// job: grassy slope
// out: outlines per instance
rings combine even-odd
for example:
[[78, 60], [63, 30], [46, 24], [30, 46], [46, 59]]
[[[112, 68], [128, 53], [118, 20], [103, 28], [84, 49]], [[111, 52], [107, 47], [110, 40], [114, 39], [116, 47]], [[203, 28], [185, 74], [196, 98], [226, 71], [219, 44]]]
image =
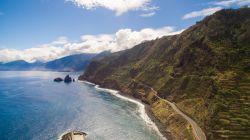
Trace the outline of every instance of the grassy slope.
[[[187, 114], [197, 121], [201, 127], [205, 130], [208, 139], [249, 139], [249, 125], [250, 80], [250, 8], [244, 8], [236, 10], [222, 10], [198, 23], [179, 35], [167, 37], [143, 43], [129, 50], [116, 53], [103, 59], [91, 62], [85, 74], [79, 78], [92, 81], [107, 87], [116, 88], [143, 100], [147, 99], [149, 94], [145, 87], [141, 86], [132, 86], [136, 80], [151, 86], [158, 91], [160, 97], [165, 98], [174, 102]], [[162, 104], [160, 100], [148, 101], [154, 114], [163, 124], [172, 119], [167, 116], [173, 112], [167, 110], [167, 106]], [[181, 137], [174, 135], [175, 139], [181, 139], [184, 137], [191, 139], [189, 132], [189, 126], [181, 122], [185, 122], [181, 118], [173, 117], [178, 119], [177, 126], [183, 125], [184, 128], [169, 129], [170, 124], [166, 124], [166, 131], [170, 131], [172, 134], [185, 128], [185, 132], [180, 133]]]

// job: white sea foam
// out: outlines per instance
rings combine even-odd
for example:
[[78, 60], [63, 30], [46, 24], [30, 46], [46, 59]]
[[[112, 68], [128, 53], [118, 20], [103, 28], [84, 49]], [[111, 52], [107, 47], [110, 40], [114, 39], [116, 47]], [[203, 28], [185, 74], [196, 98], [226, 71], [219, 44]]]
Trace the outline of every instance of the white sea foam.
[[60, 135], [58, 139], [58, 140], [62, 140], [63, 135], [67, 134], [68, 132], [65, 131], [65, 132]]
[[77, 80], [79, 81], [77, 82], [82, 82], [87, 84], [95, 86], [96, 84], [86, 81]]
[[161, 135], [162, 140], [166, 140], [166, 139], [161, 133], [156, 125], [150, 118], [147, 114], [146, 112], [145, 105], [139, 101], [133, 99], [128, 97], [122, 96], [123, 95], [119, 94], [119, 91], [111, 89], [104, 88], [98, 87], [100, 86], [93, 83], [87, 81], [83, 81], [84, 83], [92, 85], [95, 85], [95, 87], [98, 91], [99, 90], [103, 91], [108, 92], [113, 95], [121, 99], [134, 103], [138, 105], [138, 111], [140, 115], [140, 116], [146, 123], [149, 127], [153, 129], [157, 132], [160, 137]]

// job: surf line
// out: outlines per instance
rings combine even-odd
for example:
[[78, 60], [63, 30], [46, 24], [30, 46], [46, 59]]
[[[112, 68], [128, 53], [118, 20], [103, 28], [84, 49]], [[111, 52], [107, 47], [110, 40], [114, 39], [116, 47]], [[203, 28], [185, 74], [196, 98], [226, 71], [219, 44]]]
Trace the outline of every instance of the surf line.
[[147, 114], [146, 112], [145, 105], [139, 101], [136, 100], [128, 97], [122, 96], [124, 95], [119, 94], [119, 91], [111, 89], [103, 88], [100, 87], [100, 86], [90, 82], [86, 81], [80, 81], [89, 85], [90, 85], [94, 86], [97, 90], [107, 92], [114, 96], [115, 96], [126, 101], [132, 102], [133, 103], [137, 105], [138, 107], [138, 111], [140, 116], [146, 123], [150, 128], [154, 129], [161, 138], [163, 140], [167, 140], [162, 134], [159, 130], [155, 123], [153, 122]]

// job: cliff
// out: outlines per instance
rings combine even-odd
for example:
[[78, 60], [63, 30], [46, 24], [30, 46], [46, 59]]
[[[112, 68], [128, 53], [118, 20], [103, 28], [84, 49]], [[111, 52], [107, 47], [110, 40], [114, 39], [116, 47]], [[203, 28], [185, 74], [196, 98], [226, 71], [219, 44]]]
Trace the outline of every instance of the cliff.
[[[178, 35], [163, 37], [162, 38], [142, 43], [128, 50], [114, 53], [101, 59], [93, 60], [89, 65], [85, 73], [78, 78], [81, 80], [87, 80], [98, 84], [102, 86], [119, 90], [123, 93], [140, 99], [145, 103], [149, 104], [151, 113], [155, 116], [161, 125], [161, 131], [173, 139], [194, 139], [190, 126], [185, 120], [168, 107], [170, 106], [161, 100], [166, 99], [173, 102], [184, 112], [198, 123], [206, 134], [207, 138], [212, 140], [231, 139], [243, 140], [244, 139], [250, 139], [249, 129], [250, 79], [250, 8], [242, 8], [240, 9], [234, 9], [222, 10], [206, 18]], [[157, 95], [154, 95], [145, 85], [152, 87], [157, 91]]]

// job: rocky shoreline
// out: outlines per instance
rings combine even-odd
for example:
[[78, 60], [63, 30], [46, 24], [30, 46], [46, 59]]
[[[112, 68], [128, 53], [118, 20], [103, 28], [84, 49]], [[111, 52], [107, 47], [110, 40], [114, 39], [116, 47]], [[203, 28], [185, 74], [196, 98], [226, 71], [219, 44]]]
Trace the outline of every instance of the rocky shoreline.
[[145, 106], [145, 108], [146, 112], [149, 117], [155, 124], [158, 128], [162, 135], [168, 140], [174, 140], [174, 139], [170, 132], [162, 131], [166, 128], [165, 127], [156, 117], [155, 115], [154, 117], [154, 115], [149, 106], [149, 105], [142, 102]]
[[139, 101], [145, 105], [146, 112], [148, 116], [155, 124], [163, 136], [169, 140], [181, 140], [185, 139], [190, 140], [194, 140], [196, 139], [193, 133], [193, 131], [192, 127], [186, 119], [185, 119], [179, 114], [166, 102], [154, 93], [151, 88], [148, 87], [133, 80], [128, 84], [125, 85], [116, 81], [107, 81], [101, 82], [97, 79], [93, 78], [89, 78], [82, 75], [78, 79], [78, 80], [83, 81], [88, 81], [96, 84], [103, 88], [112, 89], [119, 91], [120, 91], [119, 94], [126, 97], [130, 98], [134, 100]]
[[[117, 93], [120, 94], [120, 95], [130, 99], [133, 100], [137, 101], [141, 103], [145, 106], [145, 112], [150, 119], [156, 126], [159, 132], [162, 136], [163, 138], [161, 139], [173, 140], [174, 140], [174, 139], [171, 133], [169, 132], [163, 131], [165, 128], [165, 126], [158, 120], [156, 116], [154, 116], [154, 115], [151, 109], [150, 110], [150, 106], [151, 105], [147, 104], [140, 99], [134, 97], [129, 94], [127, 94], [124, 92], [123, 91], [108, 87], [109, 86], [99, 85], [100, 88], [104, 88], [114, 90], [120, 91]], [[91, 82], [92, 81], [79, 80], [80, 81], [87, 83], [88, 84], [95, 85], [97, 85]]]

